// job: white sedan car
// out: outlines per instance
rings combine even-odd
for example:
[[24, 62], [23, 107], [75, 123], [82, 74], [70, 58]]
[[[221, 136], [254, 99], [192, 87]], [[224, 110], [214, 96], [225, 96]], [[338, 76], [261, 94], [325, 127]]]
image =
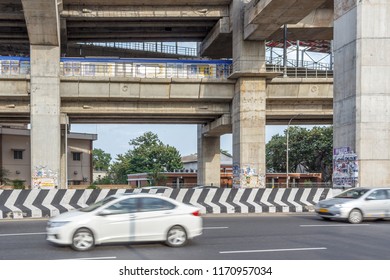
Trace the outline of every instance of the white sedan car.
[[168, 246], [175, 247], [179, 247], [185, 245], [189, 239], [191, 239], [202, 234], [202, 219], [198, 208], [185, 204], [163, 196], [147, 194], [125, 194], [110, 196], [85, 208], [79, 209], [64, 213], [50, 219], [47, 226], [47, 241], [61, 245], [69, 245], [74, 249], [80, 251], [85, 251], [90, 249], [95, 245], [106, 243], [115, 243], [149, 241], [164, 241]]

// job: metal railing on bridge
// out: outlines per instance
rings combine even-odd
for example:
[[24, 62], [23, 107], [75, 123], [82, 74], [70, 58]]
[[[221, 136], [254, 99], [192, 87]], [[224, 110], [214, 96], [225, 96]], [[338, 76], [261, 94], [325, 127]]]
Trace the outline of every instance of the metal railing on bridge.
[[[256, 69], [265, 74], [269, 73], [286, 78], [329, 78], [333, 77], [333, 71], [324, 69], [320, 67], [313, 69], [298, 67], [285, 67], [280, 64], [269, 64], [268, 61], [235, 61], [233, 65], [231, 60], [214, 60], [158, 59], [130, 59], [108, 58], [61, 58], [60, 67], [60, 75], [64, 76], [107, 77], [124, 77], [147, 78], [204, 78], [225, 79], [229, 77], [232, 73], [240, 70], [245, 63], [245, 69]], [[0, 76], [19, 75], [26, 75], [30, 74], [30, 61], [28, 57], [0, 57]]]

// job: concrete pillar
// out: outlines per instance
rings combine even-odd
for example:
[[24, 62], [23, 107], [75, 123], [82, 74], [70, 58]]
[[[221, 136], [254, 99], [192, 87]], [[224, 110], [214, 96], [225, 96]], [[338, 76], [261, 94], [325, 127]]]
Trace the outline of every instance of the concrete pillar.
[[[67, 164], [68, 160], [67, 153], [67, 138], [69, 129], [68, 122], [69, 124], [68, 117], [62, 113], [61, 118], [61, 155], [60, 153], [61, 160], [60, 173], [61, 177], [60, 180], [60, 184], [61, 188], [67, 188], [68, 185], [67, 180]], [[93, 177], [92, 179], [93, 174], [90, 174], [91, 185], [93, 182]], [[92, 142], [91, 144], [91, 151], [92, 149]], [[92, 158], [91, 161], [92, 163]]]
[[43, 188], [66, 187], [60, 185], [61, 171], [61, 148], [60, 107], [60, 89], [59, 70], [60, 48], [57, 46], [43, 46], [31, 45], [31, 94], [30, 99], [31, 113], [31, 156], [32, 188]]
[[233, 153], [233, 187], [237, 188], [260, 187], [265, 187], [265, 148], [266, 100], [266, 79], [260, 74], [265, 71], [265, 41], [243, 41], [244, 27], [244, 12], [245, 4], [249, 1], [241, 0], [232, 2], [233, 36], [233, 45], [234, 75], [237, 79], [232, 106]]
[[205, 137], [202, 132], [202, 125], [198, 125], [198, 148], [197, 159], [198, 163], [197, 180], [198, 185], [207, 185], [220, 186], [220, 137]]
[[390, 46], [390, 21], [388, 20], [390, 7], [390, 2], [381, 0], [359, 1], [335, 0], [334, 47], [334, 147], [350, 147], [357, 154], [359, 161], [359, 185], [366, 187], [390, 186], [390, 112], [389, 108], [390, 100], [390, 58], [389, 54]]

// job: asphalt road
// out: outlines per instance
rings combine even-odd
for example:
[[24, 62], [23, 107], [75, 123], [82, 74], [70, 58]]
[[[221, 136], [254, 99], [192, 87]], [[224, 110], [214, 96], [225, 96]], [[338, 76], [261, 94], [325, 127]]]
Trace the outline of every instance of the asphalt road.
[[76, 252], [68, 247], [59, 247], [51, 245], [45, 241], [45, 230], [46, 220], [26, 220], [0, 221], [0, 260], [30, 260], [99, 259], [108, 260], [112, 259], [123, 260], [205, 260], [209, 259], [218, 260], [362, 260], [390, 260], [390, 221], [370, 221], [355, 226], [344, 222], [324, 221], [312, 214], [295, 214], [222, 215], [204, 216], [204, 234], [190, 242], [187, 246], [180, 248], [170, 248], [160, 243], [108, 245], [98, 246], [88, 252]]

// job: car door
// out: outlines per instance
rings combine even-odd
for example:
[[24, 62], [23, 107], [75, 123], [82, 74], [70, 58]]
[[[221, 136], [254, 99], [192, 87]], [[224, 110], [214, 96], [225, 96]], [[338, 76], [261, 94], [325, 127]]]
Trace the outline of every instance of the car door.
[[163, 199], [152, 197], [144, 197], [140, 199], [139, 210], [136, 215], [137, 225], [136, 229], [136, 234], [139, 241], [165, 240], [167, 231], [177, 220], [177, 216], [175, 212], [176, 205], [167, 201]]
[[128, 198], [117, 202], [105, 208], [97, 214], [98, 224], [96, 225], [97, 237], [101, 243], [110, 242], [120, 242], [137, 241], [136, 230], [137, 224], [136, 226], [135, 214], [138, 210], [138, 206], [139, 198]]
[[364, 204], [363, 211], [365, 216], [368, 217], [373, 217], [377, 218], [380, 217], [384, 217], [389, 200], [388, 201], [387, 190], [385, 189], [379, 189], [381, 190], [376, 190], [370, 193], [364, 200]]

